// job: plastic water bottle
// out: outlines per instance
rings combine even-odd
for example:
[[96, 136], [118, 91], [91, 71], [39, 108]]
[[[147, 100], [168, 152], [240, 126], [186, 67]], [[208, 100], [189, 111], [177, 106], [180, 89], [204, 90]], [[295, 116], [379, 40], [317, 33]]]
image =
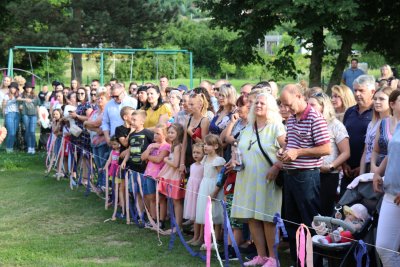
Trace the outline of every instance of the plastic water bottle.
[[243, 169], [242, 154], [239, 148], [237, 146], [236, 148], [236, 153], [235, 151], [236, 160], [237, 164], [236, 165], [233, 169], [234, 170], [238, 172], [239, 172]]

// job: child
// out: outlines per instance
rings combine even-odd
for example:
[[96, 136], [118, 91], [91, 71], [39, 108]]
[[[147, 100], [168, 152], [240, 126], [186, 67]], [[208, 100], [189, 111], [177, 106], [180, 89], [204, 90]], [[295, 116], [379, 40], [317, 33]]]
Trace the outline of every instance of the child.
[[[62, 141], [62, 121], [61, 123], [62, 117], [62, 111], [59, 109], [54, 109], [52, 115], [51, 131], [54, 139], [55, 138], [54, 146], [51, 157], [50, 166], [53, 164], [60, 152], [61, 145]], [[62, 174], [56, 173], [55, 176], [58, 179], [64, 175]], [[50, 170], [51, 169], [47, 170], [50, 171]]]
[[[143, 174], [146, 168], [146, 161], [141, 158], [142, 154], [152, 142], [154, 138], [153, 132], [149, 130], [144, 128], [144, 123], [146, 119], [146, 111], [142, 110], [136, 110], [132, 112], [130, 123], [131, 129], [130, 133], [128, 137], [128, 150], [121, 165], [122, 169], [128, 168], [140, 174]], [[138, 212], [143, 213], [144, 209], [142, 199], [140, 194], [140, 190], [137, 186], [134, 190], [134, 192], [137, 196], [137, 200], [139, 204], [140, 211]], [[138, 179], [142, 179], [141, 175], [137, 175]]]
[[[114, 176], [115, 180], [116, 185], [117, 184], [121, 184], [121, 179], [117, 178], [118, 174], [119, 163], [120, 149], [120, 145], [116, 137], [112, 136], [110, 139], [110, 142], [112, 150], [106, 163], [104, 167], [104, 169], [108, 169], [108, 179], [107, 184]], [[121, 186], [120, 186], [118, 192], [119, 190], [118, 194], [116, 193], [114, 194], [119, 195], [118, 199], [115, 200], [115, 203], [119, 202], [121, 207], [122, 207], [122, 214], [125, 214], [124, 204], [124, 200], [123, 196], [124, 192]], [[106, 190], [106, 195], [107, 201], [106, 205], [108, 205], [108, 190]], [[112, 219], [115, 220], [114, 216]]]
[[[196, 208], [196, 223], [201, 224], [205, 224], [205, 213], [207, 202], [207, 196], [209, 196], [213, 199], [223, 200], [223, 190], [217, 186], [217, 176], [225, 163], [225, 159], [218, 155], [222, 155], [222, 143], [219, 137], [213, 134], [208, 134], [205, 138], [205, 142], [204, 151], [206, 155], [202, 161], [204, 168], [204, 174], [200, 186]], [[219, 236], [224, 217], [223, 216], [223, 210], [221, 204], [215, 201], [214, 200], [212, 207], [212, 215], [215, 226], [215, 230], [216, 236]], [[202, 237], [200, 237], [198, 241], [202, 241]], [[198, 245], [197, 241], [195, 245]]]
[[150, 144], [147, 148], [142, 155], [142, 159], [148, 161], [146, 169], [144, 174], [145, 176], [143, 185], [146, 204], [150, 209], [150, 213], [153, 219], [155, 219], [157, 215], [156, 212], [156, 182], [155, 180], [158, 176], [160, 171], [165, 164], [163, 159], [168, 156], [171, 146], [170, 144], [166, 142], [167, 131], [166, 126], [162, 124], [158, 124], [154, 130], [154, 143]]
[[[182, 228], [183, 212], [183, 205], [182, 200], [185, 196], [185, 192], [181, 184], [181, 174], [179, 170], [179, 166], [181, 153], [181, 149], [184, 131], [182, 125], [177, 123], [173, 123], [168, 128], [168, 141], [172, 144], [171, 148], [171, 152], [169, 156], [164, 158], [165, 165], [159, 174], [160, 179], [159, 190], [163, 195], [171, 197], [173, 199], [175, 219], [178, 227]], [[160, 217], [162, 221], [165, 219], [166, 211], [166, 207], [160, 207], [161, 211]], [[166, 204], [165, 200], [163, 203]]]
[[[195, 143], [192, 148], [192, 154], [195, 161], [190, 167], [190, 176], [188, 180], [185, 197], [184, 204], [184, 213], [183, 217], [191, 221], [195, 221], [196, 215], [196, 207], [199, 189], [202, 178], [203, 178], [204, 170], [203, 166], [201, 162], [204, 156], [204, 143]], [[203, 237], [202, 229], [199, 224], [195, 223], [194, 226], [194, 235], [192, 239], [187, 242], [188, 244], [200, 242], [198, 243], [202, 245], [202, 235]]]
[[[128, 137], [131, 130], [130, 124], [131, 114], [135, 110], [131, 107], [126, 106], [121, 109], [120, 114], [121, 117], [124, 122], [124, 124], [115, 128], [115, 140], [121, 145], [118, 147], [120, 154], [119, 152], [119, 156], [118, 165], [121, 165], [124, 158], [128, 152], [127, 147], [128, 149]], [[119, 174], [121, 178], [117, 178], [119, 190], [118, 189], [119, 197], [119, 201], [122, 206], [123, 216], [125, 213], [125, 207], [124, 203], [125, 199], [124, 195], [125, 193], [125, 180], [124, 182], [125, 174], [125, 169]]]

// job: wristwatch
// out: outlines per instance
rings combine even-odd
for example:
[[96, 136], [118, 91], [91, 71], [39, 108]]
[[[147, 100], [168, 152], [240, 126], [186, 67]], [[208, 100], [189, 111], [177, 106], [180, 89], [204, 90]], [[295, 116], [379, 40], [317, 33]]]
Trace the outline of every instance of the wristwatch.
[[336, 168], [331, 164], [330, 163], [329, 168], [330, 172], [332, 172], [336, 170]]

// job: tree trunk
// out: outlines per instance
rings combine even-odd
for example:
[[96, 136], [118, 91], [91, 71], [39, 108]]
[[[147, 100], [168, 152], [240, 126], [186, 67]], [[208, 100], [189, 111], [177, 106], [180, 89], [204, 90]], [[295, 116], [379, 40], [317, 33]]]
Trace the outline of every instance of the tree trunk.
[[353, 37], [352, 39], [350, 35], [342, 35], [342, 42], [339, 54], [337, 58], [335, 66], [331, 76], [327, 91], [328, 94], [332, 93], [331, 92], [331, 88], [333, 85], [340, 84], [343, 71], [346, 65], [348, 56], [351, 54], [351, 49], [354, 42]]
[[311, 53], [312, 51], [309, 70], [309, 87], [317, 86], [321, 86], [321, 81], [322, 63], [324, 52], [324, 41], [323, 28], [321, 27], [318, 31], [314, 32], [312, 36], [312, 46]]
[[71, 71], [71, 80], [74, 79], [78, 80], [79, 84], [82, 84], [82, 69], [83, 71], [82, 62], [82, 54], [72, 54]]

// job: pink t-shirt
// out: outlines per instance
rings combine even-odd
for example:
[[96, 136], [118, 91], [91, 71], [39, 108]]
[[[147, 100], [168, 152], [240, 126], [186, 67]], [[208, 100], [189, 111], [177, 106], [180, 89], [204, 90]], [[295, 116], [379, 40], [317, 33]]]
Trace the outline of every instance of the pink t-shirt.
[[[159, 162], [161, 163], [156, 163], [149, 161], [148, 161], [146, 169], [144, 174], [147, 176], [150, 176], [154, 178], [158, 177], [158, 175], [160, 171], [164, 165], [165, 164], [164, 161]], [[166, 151], [170, 152], [171, 146], [169, 143], [162, 143], [158, 149], [153, 149], [150, 154], [152, 156], [158, 156], [161, 152], [162, 151]]]

